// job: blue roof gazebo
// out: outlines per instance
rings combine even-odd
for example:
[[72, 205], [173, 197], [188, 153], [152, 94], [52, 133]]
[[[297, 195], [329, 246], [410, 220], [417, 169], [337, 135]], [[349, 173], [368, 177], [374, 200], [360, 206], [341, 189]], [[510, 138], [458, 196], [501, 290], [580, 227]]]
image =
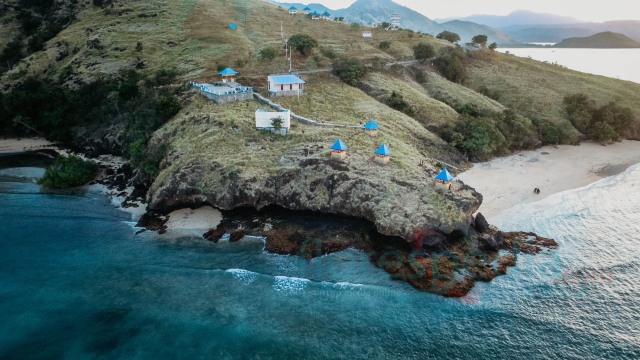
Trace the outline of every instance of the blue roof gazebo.
[[348, 147], [339, 137], [334, 144], [330, 147], [331, 151], [331, 157], [333, 158], [340, 159], [342, 160], [346, 158], [346, 151]]
[[330, 18], [331, 14], [327, 11], [326, 11], [321, 15], [325, 18]]
[[235, 30], [237, 29], [237, 25], [234, 23], [230, 23], [229, 27], [231, 30]]
[[235, 79], [235, 76], [239, 73], [231, 68], [226, 68], [224, 69], [218, 73], [221, 77], [223, 82], [232, 81], [236, 80]]
[[375, 119], [370, 119], [363, 127], [363, 129], [371, 136], [376, 136], [379, 129], [379, 127], [377, 124], [374, 120]]
[[387, 156], [389, 156], [391, 153], [389, 147], [385, 144], [384, 143], [380, 145], [380, 146], [375, 152], [376, 155]]
[[454, 179], [454, 176], [449, 173], [446, 167], [444, 167], [440, 173], [434, 178], [437, 180], [439, 180], [443, 181], [448, 182]]
[[390, 161], [390, 157], [391, 151], [387, 145], [383, 143], [378, 148], [374, 153], [375, 154], [374, 161], [379, 162], [377, 163], [385, 164], [389, 162]]
[[451, 182], [454, 178], [454, 176], [448, 172], [447, 168], [445, 166], [440, 173], [434, 178], [434, 181], [437, 189], [439, 187], [451, 190]]

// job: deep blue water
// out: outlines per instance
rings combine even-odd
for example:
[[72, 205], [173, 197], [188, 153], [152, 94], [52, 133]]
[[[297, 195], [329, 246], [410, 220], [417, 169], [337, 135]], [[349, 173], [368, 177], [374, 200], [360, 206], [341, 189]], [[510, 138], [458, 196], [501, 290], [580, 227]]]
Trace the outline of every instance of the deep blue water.
[[640, 171], [633, 171], [580, 190], [561, 194], [525, 208], [514, 210], [508, 219], [501, 219], [502, 227], [536, 231], [559, 240], [559, 250], [535, 256], [519, 256], [517, 267], [491, 283], [478, 285], [466, 299], [449, 299], [416, 291], [403, 283], [392, 281], [386, 273], [370, 264], [365, 255], [353, 249], [308, 261], [298, 257], [265, 254], [261, 240], [213, 244], [197, 238], [168, 238], [148, 232], [137, 236], [126, 214], [118, 211], [97, 189], [68, 195], [43, 193], [30, 179], [41, 174], [41, 169], [0, 169], [0, 359], [175, 359], [489, 359], [512, 358], [551, 359], [640, 359]]

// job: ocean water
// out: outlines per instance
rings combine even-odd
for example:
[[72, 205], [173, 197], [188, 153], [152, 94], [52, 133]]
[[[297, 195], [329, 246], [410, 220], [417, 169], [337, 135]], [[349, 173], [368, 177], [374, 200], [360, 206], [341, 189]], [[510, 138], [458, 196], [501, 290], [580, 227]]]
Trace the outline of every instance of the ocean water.
[[640, 53], [640, 49], [585, 49], [563, 48], [499, 48], [498, 50], [502, 52], [508, 51], [516, 56], [525, 57], [530, 57], [536, 60], [559, 64], [578, 71], [631, 81], [640, 83]]
[[32, 180], [43, 173], [40, 168], [0, 169], [0, 359], [408, 359], [639, 359], [640, 352], [640, 168], [636, 167], [621, 175], [511, 211], [509, 216], [496, 219], [505, 228], [531, 230], [558, 239], [560, 249], [535, 256], [519, 255], [517, 267], [490, 283], [478, 285], [466, 299], [450, 299], [416, 291], [403, 283], [390, 280], [388, 274], [370, 264], [365, 255], [353, 249], [310, 260], [264, 253], [261, 240], [213, 244], [197, 238], [168, 238], [147, 232], [137, 236], [127, 215], [115, 209], [97, 189], [65, 194], [45, 193]]

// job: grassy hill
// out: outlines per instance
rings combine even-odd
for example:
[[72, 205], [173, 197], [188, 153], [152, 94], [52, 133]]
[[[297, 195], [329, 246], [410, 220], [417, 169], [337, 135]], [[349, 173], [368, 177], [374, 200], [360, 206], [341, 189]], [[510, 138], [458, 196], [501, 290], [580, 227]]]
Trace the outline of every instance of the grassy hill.
[[[181, 2], [165, 2], [153, 0], [144, 2], [115, 1], [112, 6], [78, 5], [74, 20], [38, 51], [26, 57], [1, 77], [5, 94], [32, 75], [72, 90], [101, 79], [115, 79], [116, 83], [123, 81], [123, 71], [135, 71], [141, 78], [154, 76], [161, 70], [170, 70], [174, 75], [173, 85], [184, 84], [190, 80], [212, 80], [220, 66], [230, 66], [240, 71], [240, 81], [264, 92], [267, 74], [285, 72], [288, 68], [282, 48], [282, 39], [298, 33], [307, 34], [318, 40], [319, 46], [306, 57], [294, 52], [293, 71], [329, 68], [334, 58], [344, 56], [374, 65], [358, 87], [340, 87], [342, 96], [337, 97], [323, 83], [338, 80], [330, 75], [307, 77], [308, 94], [297, 103], [282, 99], [294, 112], [328, 121], [335, 117], [365, 120], [371, 117], [382, 117], [382, 109], [388, 109], [389, 97], [394, 93], [399, 94], [408, 105], [403, 111], [421, 131], [436, 132], [450, 142], [453, 132], [464, 133], [470, 116], [481, 120], [493, 130], [498, 129], [508, 142], [498, 146], [513, 150], [542, 143], [574, 143], [580, 136], [566, 116], [562, 98], [580, 92], [585, 93], [598, 106], [614, 101], [631, 109], [636, 120], [640, 112], [640, 104], [636, 101], [640, 86], [634, 83], [581, 73], [557, 66], [483, 50], [467, 53], [463, 61], [466, 73], [463, 84], [448, 81], [431, 61], [408, 68], [397, 65], [391, 67], [379, 66], [386, 62], [412, 59], [414, 46], [420, 43], [430, 44], [437, 53], [453, 46], [431, 36], [404, 30], [391, 32], [372, 28], [373, 39], [362, 39], [362, 29], [331, 21], [314, 21], [302, 15], [292, 16], [285, 9], [264, 1], [216, 0], [192, 0]], [[504, 114], [507, 109], [517, 115], [520, 124], [540, 139], [517, 145], [509, 145], [513, 124], [505, 125]], [[377, 111], [359, 113], [351, 102], [356, 94], [368, 96], [367, 101], [375, 101]], [[542, 139], [543, 129], [553, 126], [566, 135], [558, 139]], [[188, 96], [182, 96], [183, 111], [188, 112], [192, 105]], [[276, 56], [272, 59], [260, 56], [264, 49], [274, 49]], [[2, 42], [15, 34], [7, 28], [3, 28]], [[635, 125], [625, 135], [631, 138], [638, 138]], [[8, 113], [3, 120], [5, 126], [9, 126], [12, 114]], [[335, 113], [344, 104], [351, 113]], [[229, 30], [231, 22], [238, 24], [238, 30]], [[505, 152], [494, 150], [482, 158]], [[317, 88], [328, 89], [324, 92], [315, 92]], [[390, 45], [383, 49], [380, 42]]]
[[577, 37], [565, 39], [555, 45], [555, 47], [564, 48], [640, 48], [640, 43], [623, 34], [611, 32], [604, 32], [585, 37]]

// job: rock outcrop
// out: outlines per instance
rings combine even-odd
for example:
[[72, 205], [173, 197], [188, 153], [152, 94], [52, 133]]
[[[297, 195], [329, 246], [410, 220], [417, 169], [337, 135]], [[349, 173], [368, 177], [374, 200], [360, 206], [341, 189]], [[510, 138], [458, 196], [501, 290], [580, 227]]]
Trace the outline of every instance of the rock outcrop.
[[[363, 159], [351, 159], [345, 162], [337, 161], [327, 157], [300, 160], [295, 167], [281, 167], [274, 175], [258, 176], [249, 169], [231, 168], [217, 161], [208, 163], [192, 162], [183, 166], [152, 187], [149, 196], [150, 209], [166, 212], [182, 207], [197, 207], [207, 203], [218, 208], [230, 210], [238, 207], [249, 206], [259, 209], [271, 205], [278, 205], [291, 210], [311, 211], [352, 216], [372, 221], [380, 232], [386, 235], [403, 237], [409, 241], [415, 237], [416, 233], [425, 232], [422, 240], [426, 246], [435, 246], [443, 241], [447, 235], [455, 230], [467, 232], [469, 225], [466, 221], [466, 216], [473, 213], [481, 203], [481, 196], [471, 188], [460, 183], [454, 192], [445, 194], [434, 190], [430, 179], [424, 171], [411, 177], [402, 179], [397, 177], [388, 169], [382, 169], [374, 176], [370, 170], [361, 167], [378, 166]], [[207, 174], [216, 173], [221, 174], [218, 182], [209, 186], [202, 186]]]

